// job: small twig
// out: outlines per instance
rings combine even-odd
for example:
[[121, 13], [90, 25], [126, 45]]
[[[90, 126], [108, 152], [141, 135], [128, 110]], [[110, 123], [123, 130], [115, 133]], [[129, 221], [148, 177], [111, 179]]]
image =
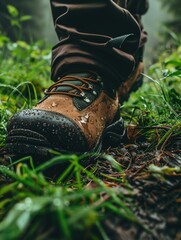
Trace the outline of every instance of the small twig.
[[170, 134], [165, 140], [162, 145], [160, 150], [163, 151], [164, 148], [167, 143], [171, 137], [173, 133], [174, 132], [170, 133]]
[[113, 177], [110, 176], [103, 173], [100, 173], [100, 175], [112, 181], [114, 181], [122, 183], [123, 181], [120, 179]]
[[129, 177], [132, 178], [134, 177], [140, 172], [147, 166], [147, 163], [145, 164], [141, 167], [134, 173]]

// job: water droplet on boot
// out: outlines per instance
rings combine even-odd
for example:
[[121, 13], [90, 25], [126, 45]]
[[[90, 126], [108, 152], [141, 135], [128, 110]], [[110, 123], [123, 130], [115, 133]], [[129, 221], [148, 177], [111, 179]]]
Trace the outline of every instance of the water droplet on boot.
[[54, 101], [52, 104], [52, 107], [56, 107], [57, 105]]

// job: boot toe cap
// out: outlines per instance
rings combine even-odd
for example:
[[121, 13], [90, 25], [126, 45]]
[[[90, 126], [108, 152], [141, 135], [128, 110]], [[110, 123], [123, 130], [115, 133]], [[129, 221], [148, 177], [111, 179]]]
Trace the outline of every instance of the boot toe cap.
[[78, 152], [83, 152], [87, 150], [87, 142], [85, 136], [82, 131], [73, 120], [61, 114], [47, 111], [33, 109], [35, 110], [25, 110], [18, 113], [13, 116], [10, 120], [7, 127], [8, 133], [7, 142], [12, 143], [19, 143], [23, 142], [27, 144], [31, 144], [45, 146], [52, 148], [73, 152], [73, 151]]

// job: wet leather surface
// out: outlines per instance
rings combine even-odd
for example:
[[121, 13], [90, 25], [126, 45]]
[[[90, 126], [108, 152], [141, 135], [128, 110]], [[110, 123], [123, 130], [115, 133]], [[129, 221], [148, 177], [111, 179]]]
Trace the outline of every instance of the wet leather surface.
[[51, 96], [43, 102], [34, 108], [37, 109], [43, 109], [43, 110], [56, 112], [71, 118], [80, 128], [85, 134], [88, 144], [91, 149], [99, 139], [102, 133], [106, 126], [112, 122], [118, 109], [118, 98], [114, 99], [109, 98], [103, 91], [98, 98], [88, 107], [82, 111], [79, 111], [74, 105], [71, 98], [66, 96], [59, 95], [59, 94]]

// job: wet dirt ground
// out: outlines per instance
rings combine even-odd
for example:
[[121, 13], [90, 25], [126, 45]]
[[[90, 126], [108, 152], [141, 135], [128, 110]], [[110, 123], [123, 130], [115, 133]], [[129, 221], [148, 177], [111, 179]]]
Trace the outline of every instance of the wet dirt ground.
[[[133, 224], [128, 223], [115, 216], [110, 216], [110, 219], [105, 220], [105, 224], [111, 239], [122, 240], [126, 239], [133, 240], [138, 239], [142, 240], [153, 239], [166, 240], [164, 239], [173, 240], [173, 239], [180, 240], [181, 238], [181, 159], [181, 138], [173, 139], [168, 146], [165, 149], [149, 151], [149, 143], [135, 144], [130, 144], [114, 149], [110, 149], [106, 152], [113, 156], [121, 165], [124, 170], [125, 176], [126, 179], [133, 189], [133, 195], [130, 197], [135, 203], [130, 205], [128, 200], [128, 205], [132, 210], [140, 221], [146, 228], [146, 230]], [[100, 172], [105, 172], [107, 176], [116, 178], [117, 174], [113, 169], [108, 167], [109, 163], [103, 162], [100, 165]], [[124, 194], [124, 187], [114, 181], [114, 183], [120, 186]], [[110, 182], [110, 178], [105, 180]]]
[[[119, 188], [121, 192], [125, 195], [126, 201], [128, 206], [133, 212], [141, 223], [141, 225], [130, 223], [113, 214], [107, 216], [103, 223], [107, 233], [111, 240], [150, 240], [154, 239], [165, 240], [181, 240], [181, 140], [178, 136], [176, 139], [172, 139], [170, 143], [163, 149], [151, 149], [149, 143], [142, 142], [135, 144], [131, 143], [122, 145], [120, 147], [107, 149], [105, 153], [112, 155], [122, 168], [125, 180], [131, 189], [131, 194], [125, 189], [125, 185], [119, 181], [120, 177], [120, 173], [117, 172], [108, 161], [100, 159], [99, 158], [96, 172], [96, 176], [100, 177], [108, 186]], [[6, 165], [7, 163], [6, 152], [2, 147], [0, 150], [1, 165]]]

